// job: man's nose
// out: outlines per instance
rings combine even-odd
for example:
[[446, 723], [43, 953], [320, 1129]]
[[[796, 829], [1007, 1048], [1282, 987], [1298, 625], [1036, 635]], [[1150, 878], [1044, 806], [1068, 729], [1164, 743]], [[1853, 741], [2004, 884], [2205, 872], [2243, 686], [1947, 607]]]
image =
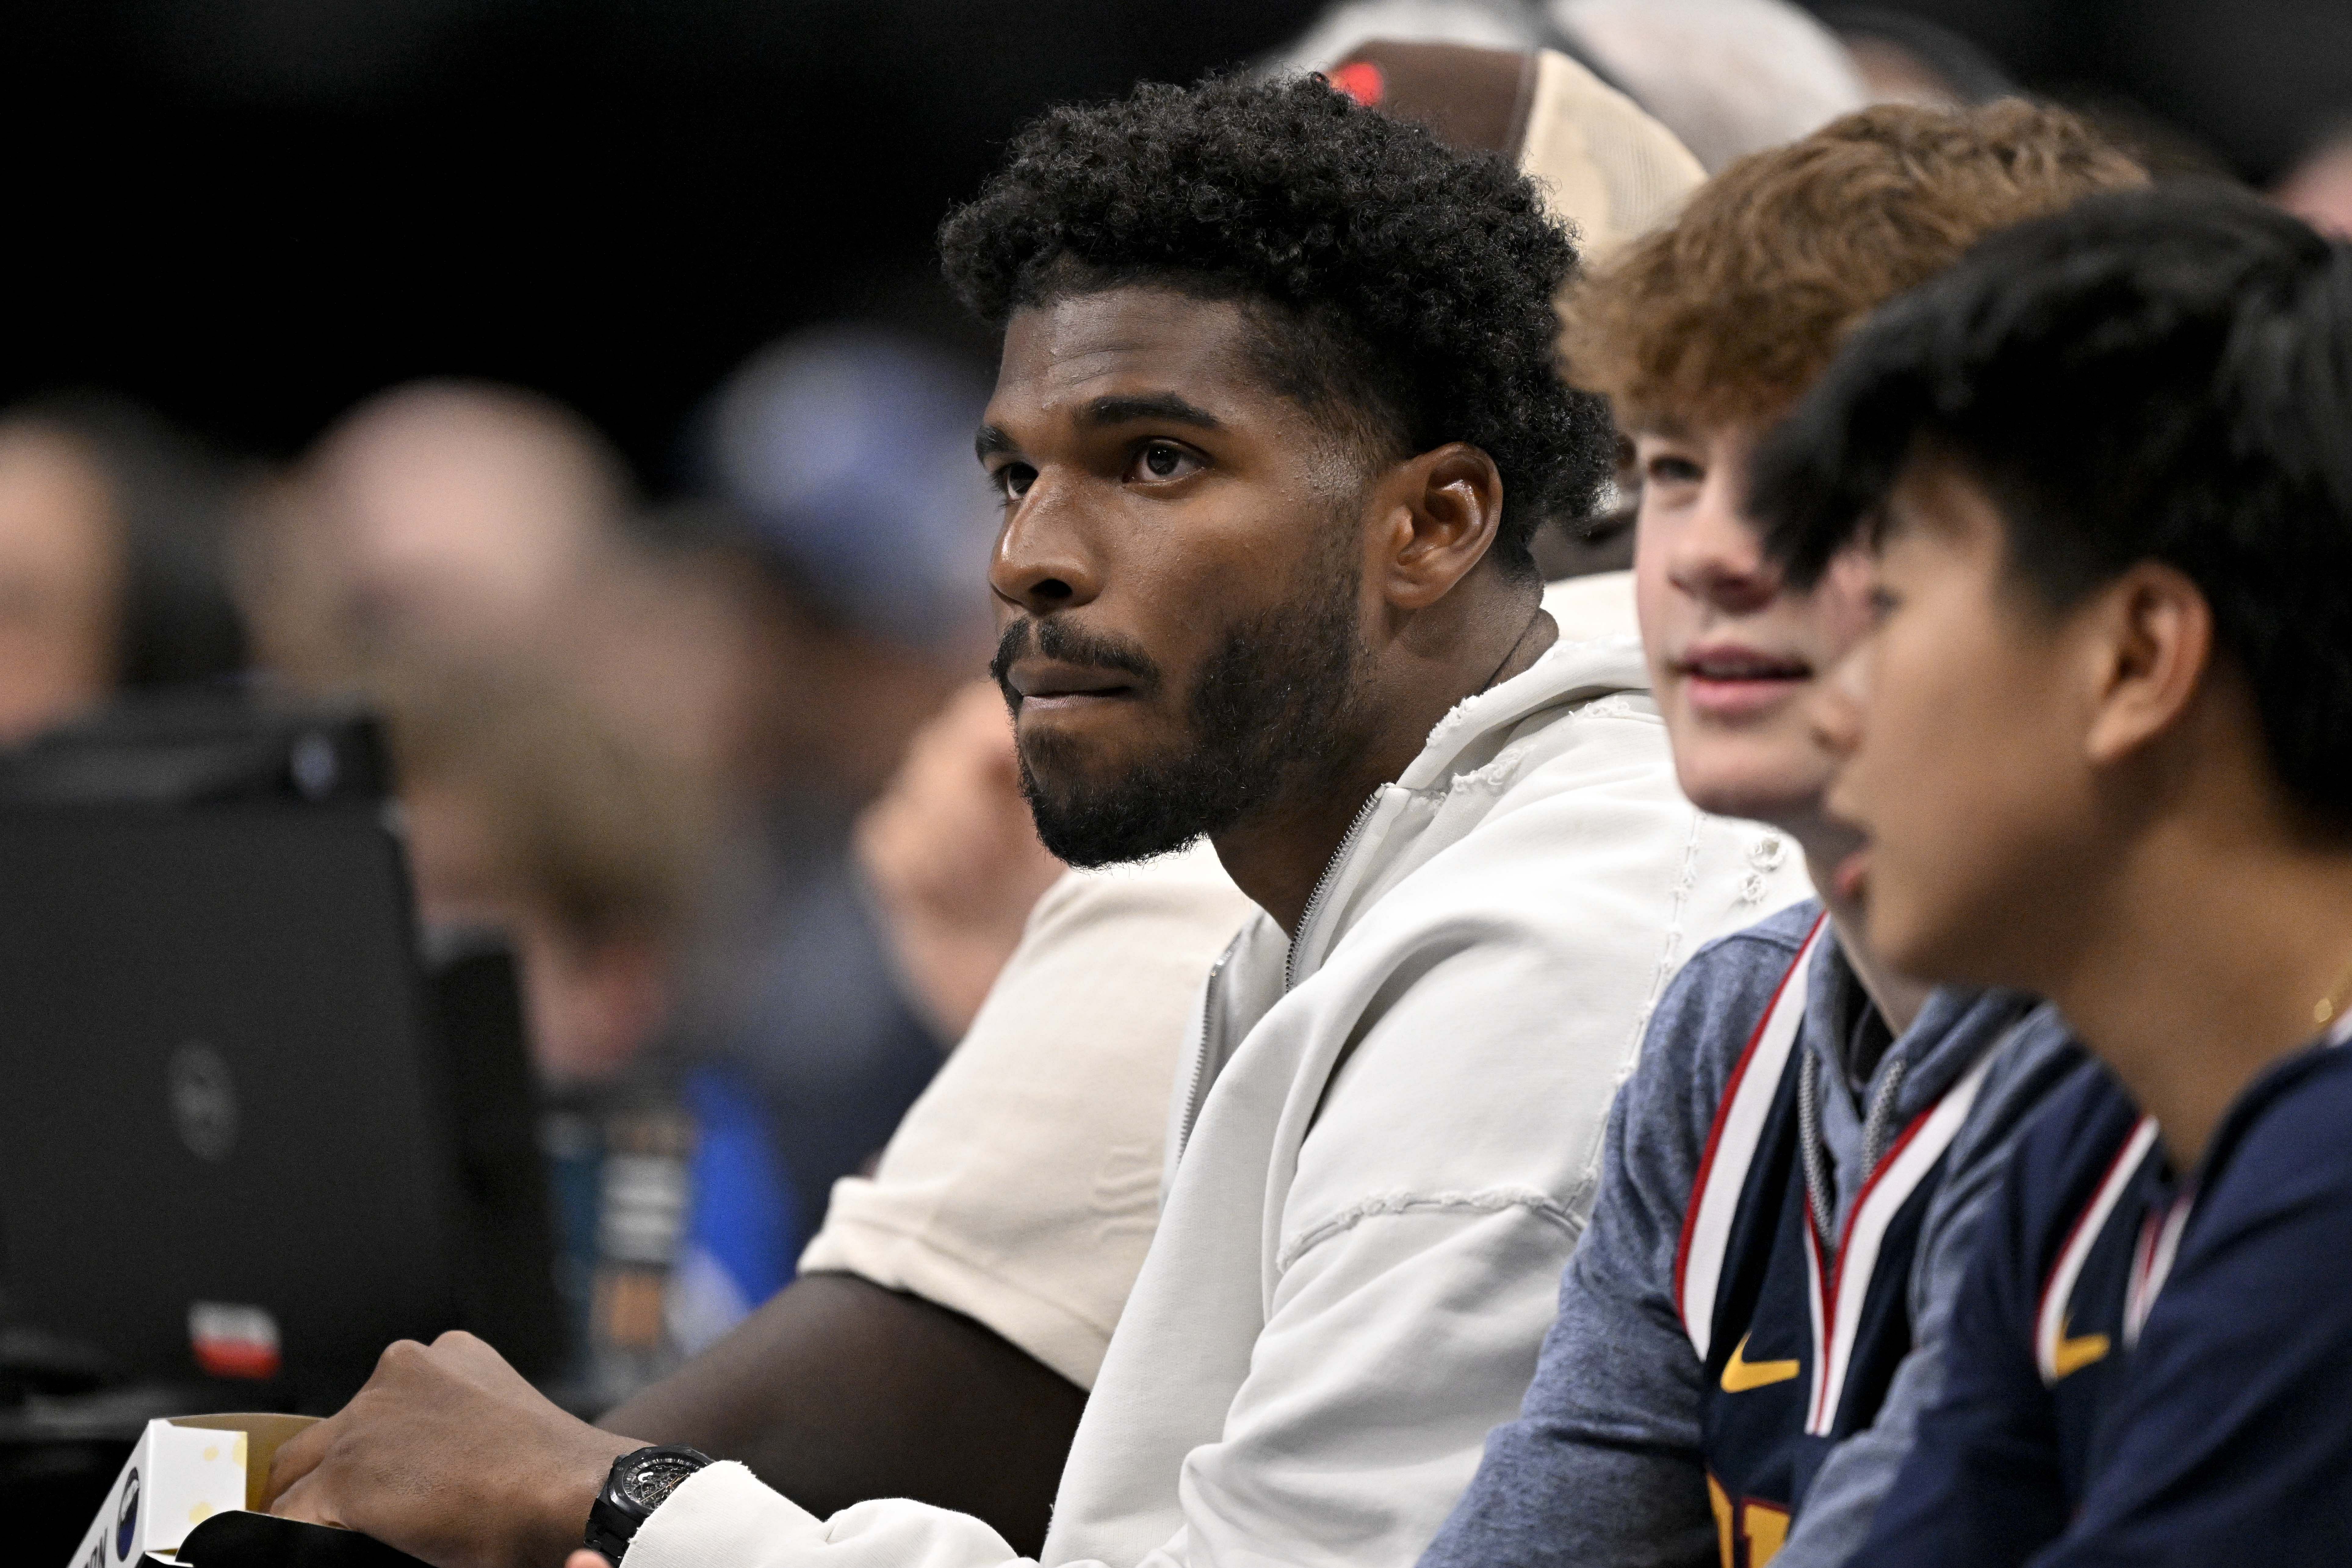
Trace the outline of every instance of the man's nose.
[[1001, 600], [1030, 614], [1040, 616], [1081, 605], [1096, 598], [1101, 588], [1100, 571], [1086, 542], [1073, 500], [1047, 474], [1040, 474], [1014, 506], [998, 537], [988, 574], [992, 593]]
[[1731, 475], [1711, 472], [1695, 505], [1672, 541], [1668, 563], [1669, 576], [1677, 587], [1716, 608], [1734, 613], [1757, 608], [1770, 598], [1780, 584], [1779, 572], [1764, 555], [1758, 531], [1738, 507], [1738, 487]]
[[1851, 756], [1859, 744], [1871, 679], [1872, 639], [1865, 636], [1830, 668], [1825, 678], [1817, 681], [1809, 698], [1806, 719], [1816, 742], [1842, 762]]

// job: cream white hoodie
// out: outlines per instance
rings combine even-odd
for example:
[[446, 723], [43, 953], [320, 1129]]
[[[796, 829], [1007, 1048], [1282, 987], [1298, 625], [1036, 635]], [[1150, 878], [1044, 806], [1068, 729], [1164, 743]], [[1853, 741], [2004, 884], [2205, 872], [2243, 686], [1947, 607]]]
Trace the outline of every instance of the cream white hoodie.
[[[1373, 795], [1328, 869], [1293, 943], [1262, 913], [1246, 925], [1208, 982], [1189, 1067], [1176, 1083], [1164, 1212], [1072, 1447], [1043, 1561], [1156, 1568], [1183, 1564], [1411, 1565], [1473, 1475], [1486, 1431], [1516, 1414], [1591, 1196], [1605, 1114], [1665, 979], [1697, 946], [1808, 893], [1796, 857], [1770, 829], [1701, 815], [1680, 796], [1635, 641], [1561, 642], [1525, 673], [1456, 707], [1401, 779]], [[870, 1500], [820, 1520], [727, 1463], [692, 1477], [646, 1521], [629, 1553], [629, 1568], [994, 1568], [1015, 1554], [979, 1520], [908, 1500]]]

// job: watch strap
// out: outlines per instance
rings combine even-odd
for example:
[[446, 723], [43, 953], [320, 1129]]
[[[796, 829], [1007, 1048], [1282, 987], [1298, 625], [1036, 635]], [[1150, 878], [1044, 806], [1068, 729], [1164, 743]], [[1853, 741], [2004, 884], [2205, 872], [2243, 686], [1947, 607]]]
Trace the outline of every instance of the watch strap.
[[[619, 1565], [642, 1522], [688, 1478], [714, 1462], [709, 1456], [684, 1445], [656, 1445], [635, 1450], [616, 1458], [590, 1511], [583, 1540], [586, 1546]], [[669, 1482], [649, 1504], [643, 1497], [647, 1472], [667, 1473]]]

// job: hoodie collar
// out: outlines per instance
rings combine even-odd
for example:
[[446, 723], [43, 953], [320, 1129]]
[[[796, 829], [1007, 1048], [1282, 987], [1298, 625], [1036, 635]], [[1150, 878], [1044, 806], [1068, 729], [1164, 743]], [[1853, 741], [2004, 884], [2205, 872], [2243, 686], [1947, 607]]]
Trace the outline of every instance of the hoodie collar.
[[[1937, 1100], [2033, 1007], [2033, 999], [2014, 992], [1945, 986], [1932, 992], [1910, 1026], [1894, 1040], [1870, 1075], [1874, 1088], [1895, 1058], [1906, 1060], [1906, 1077], [1896, 1101], [1897, 1115], [1905, 1123]], [[1863, 1006], [1874, 1006], [1854, 981], [1832, 926], [1825, 933], [1825, 955], [1833, 962], [1814, 963], [1810, 973], [1801, 1040], [1817, 1056], [1827, 1082], [1844, 1083], [1843, 1035], [1859, 1021], [1852, 1009], [1840, 1005], [1840, 989], [1853, 984]]]
[[1559, 708], [1617, 693], [1648, 693], [1650, 681], [1638, 638], [1616, 637], [1585, 641], [1558, 641], [1522, 673], [1458, 702], [1432, 730], [1420, 754], [1400, 773], [1396, 785], [1417, 792], [1438, 786], [1452, 776], [1491, 763], [1524, 721]]

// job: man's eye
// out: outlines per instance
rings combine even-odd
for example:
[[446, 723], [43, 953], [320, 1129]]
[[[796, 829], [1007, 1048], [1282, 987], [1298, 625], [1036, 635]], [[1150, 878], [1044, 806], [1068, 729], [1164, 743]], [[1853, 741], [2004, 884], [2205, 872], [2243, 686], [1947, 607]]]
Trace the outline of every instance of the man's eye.
[[1170, 442], [1151, 441], [1145, 444], [1137, 452], [1133, 474], [1138, 479], [1164, 481], [1185, 478], [1202, 466], [1200, 459], [1185, 448]]
[[992, 478], [1003, 500], [1008, 502], [1016, 501], [1025, 494], [1035, 478], [1035, 470], [1025, 464], [1007, 464], [996, 470]]

